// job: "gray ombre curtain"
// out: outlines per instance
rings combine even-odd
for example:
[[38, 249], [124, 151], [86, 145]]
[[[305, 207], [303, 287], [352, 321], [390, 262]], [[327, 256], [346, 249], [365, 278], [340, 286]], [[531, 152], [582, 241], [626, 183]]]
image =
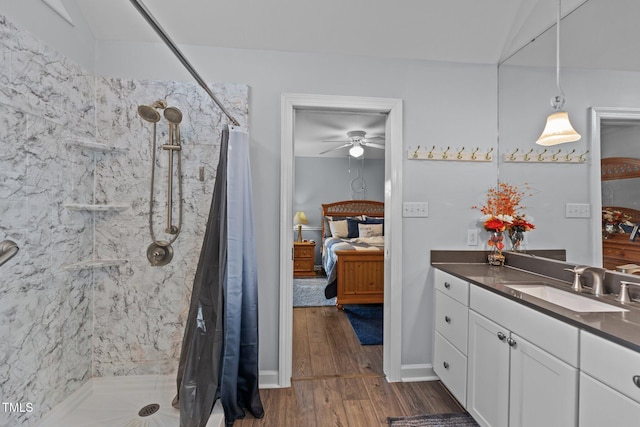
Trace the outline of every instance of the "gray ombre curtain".
[[244, 417], [246, 408], [257, 418], [261, 418], [264, 413], [258, 390], [258, 309], [256, 260], [248, 134], [240, 129], [232, 128], [223, 130], [220, 156], [211, 208], [193, 287], [190, 308], [184, 335], [177, 378], [178, 394], [172, 403], [180, 409], [180, 427], [205, 427], [215, 402], [219, 397], [223, 407], [227, 426], [232, 426], [235, 420]]

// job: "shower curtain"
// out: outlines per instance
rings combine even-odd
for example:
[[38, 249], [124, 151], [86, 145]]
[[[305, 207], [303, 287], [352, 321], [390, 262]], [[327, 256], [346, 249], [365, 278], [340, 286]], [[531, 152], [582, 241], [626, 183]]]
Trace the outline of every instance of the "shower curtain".
[[223, 130], [220, 156], [210, 212], [193, 287], [189, 312], [183, 340], [177, 378], [178, 393], [172, 404], [180, 409], [180, 427], [205, 427], [216, 399], [220, 399], [224, 410], [226, 426], [232, 426], [235, 420], [244, 417], [245, 407], [257, 418], [261, 418], [264, 413], [258, 390], [258, 342], [257, 279], [248, 134], [239, 128], [231, 127]]

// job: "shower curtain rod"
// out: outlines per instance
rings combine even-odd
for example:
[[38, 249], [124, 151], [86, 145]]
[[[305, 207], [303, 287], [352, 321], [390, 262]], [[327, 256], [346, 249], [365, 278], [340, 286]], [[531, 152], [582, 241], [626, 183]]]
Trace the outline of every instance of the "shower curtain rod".
[[197, 72], [171, 39], [146, 7], [138, 0], [130, 0], [130, 1], [169, 48], [176, 56], [187, 70], [200, 85], [205, 90], [215, 103], [235, 126], [240, 126], [239, 122], [234, 118], [222, 104]]

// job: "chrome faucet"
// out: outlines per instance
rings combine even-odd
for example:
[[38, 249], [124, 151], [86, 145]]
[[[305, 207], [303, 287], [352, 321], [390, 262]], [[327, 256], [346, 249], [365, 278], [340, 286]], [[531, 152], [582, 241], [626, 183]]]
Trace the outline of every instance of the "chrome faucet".
[[604, 293], [604, 277], [606, 270], [602, 268], [594, 267], [587, 267], [583, 269], [583, 273], [590, 272], [593, 278], [593, 284], [591, 290], [593, 295], [598, 296], [602, 296]]

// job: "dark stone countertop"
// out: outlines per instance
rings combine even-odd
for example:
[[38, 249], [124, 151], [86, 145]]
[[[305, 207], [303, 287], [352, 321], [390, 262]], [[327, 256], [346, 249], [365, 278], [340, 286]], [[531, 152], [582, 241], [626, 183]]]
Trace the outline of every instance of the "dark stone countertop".
[[[431, 265], [436, 268], [523, 305], [543, 313], [636, 351], [640, 353], [640, 303], [621, 304], [615, 300], [617, 292], [620, 280], [640, 281], [639, 277], [610, 271], [605, 274], [605, 292], [610, 293], [600, 297], [593, 296], [588, 288], [581, 294], [588, 298], [627, 309], [627, 312], [576, 312], [506, 287], [504, 283], [531, 282], [542, 283], [572, 292], [573, 273], [563, 270], [576, 265], [559, 260], [505, 252], [506, 260], [505, 266], [499, 267], [491, 266], [485, 263], [486, 251], [431, 251]], [[590, 286], [590, 276], [585, 274], [583, 284]], [[462, 262], [464, 258], [471, 262]]]

